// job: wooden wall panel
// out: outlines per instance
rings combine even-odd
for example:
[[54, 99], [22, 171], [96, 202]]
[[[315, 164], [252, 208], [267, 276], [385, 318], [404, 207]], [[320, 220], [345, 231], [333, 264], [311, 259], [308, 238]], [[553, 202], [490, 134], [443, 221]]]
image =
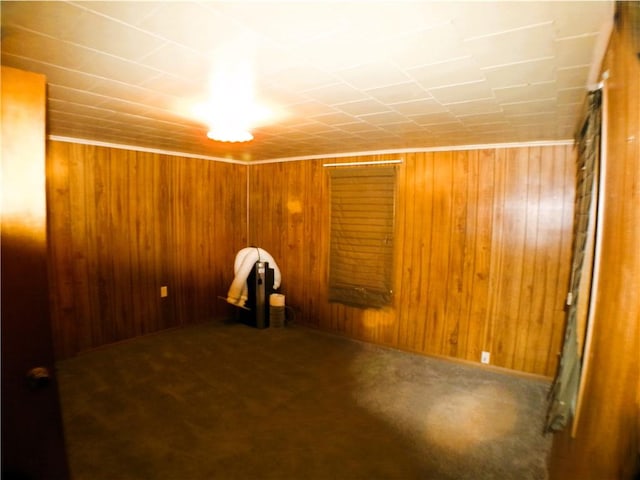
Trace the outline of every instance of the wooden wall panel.
[[603, 71], [609, 71], [604, 94], [608, 103], [604, 113], [607, 125], [604, 177], [604, 207], [601, 219], [602, 233], [600, 272], [595, 307], [589, 369], [587, 373], [581, 412], [574, 439], [569, 429], [555, 436], [550, 460], [550, 478], [563, 480], [636, 479], [640, 469], [640, 281], [640, 62], [633, 34], [638, 28], [638, 7], [631, 2], [619, 2], [617, 21], [603, 65]]
[[[87, 349], [176, 326], [228, 315], [228, 306], [216, 296], [224, 296], [233, 278], [233, 259], [237, 250], [246, 245], [246, 166], [102, 147], [52, 141], [48, 143], [47, 164], [49, 231], [49, 253], [54, 340], [58, 358], [63, 358]], [[160, 288], [163, 284], [168, 287], [168, 298], [160, 298]]]
[[398, 167], [394, 269], [394, 306], [379, 310], [353, 308], [327, 302], [329, 235], [329, 184], [327, 170], [321, 164], [330, 162], [392, 159], [398, 156], [382, 155], [250, 165], [250, 243], [266, 249], [274, 256], [283, 273], [282, 291], [302, 323], [338, 332], [357, 338], [408, 350], [479, 362], [482, 350], [491, 351], [493, 365], [548, 376], [554, 375], [564, 321], [564, 295], [567, 285], [572, 214], [574, 154], [570, 146], [553, 146], [403, 154], [404, 162]]

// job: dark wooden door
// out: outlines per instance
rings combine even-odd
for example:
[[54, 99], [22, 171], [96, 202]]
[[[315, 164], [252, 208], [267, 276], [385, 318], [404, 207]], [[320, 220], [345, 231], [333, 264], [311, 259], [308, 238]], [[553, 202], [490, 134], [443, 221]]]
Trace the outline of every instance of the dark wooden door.
[[54, 361], [49, 313], [46, 238], [45, 145], [45, 78], [41, 75], [2, 67], [2, 196], [1, 269], [2, 427], [2, 479], [66, 479], [68, 475], [57, 386], [54, 373]]

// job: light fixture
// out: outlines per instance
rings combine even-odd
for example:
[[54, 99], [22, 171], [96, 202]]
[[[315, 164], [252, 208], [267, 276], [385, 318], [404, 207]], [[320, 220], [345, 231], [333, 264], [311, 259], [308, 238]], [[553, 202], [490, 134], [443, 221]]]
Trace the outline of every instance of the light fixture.
[[235, 129], [215, 127], [211, 127], [207, 134], [207, 137], [213, 140], [223, 142], [228, 142], [232, 143], [243, 142], [251, 141], [254, 137], [249, 131], [241, 129]]
[[206, 137], [216, 141], [227, 142], [246, 142], [254, 139], [251, 130], [260, 119], [261, 108], [256, 101], [255, 94], [253, 62], [248, 52], [248, 47], [240, 42], [231, 42], [218, 51], [217, 59], [212, 68], [209, 80], [209, 100], [204, 107], [204, 115], [209, 130]]
[[190, 118], [196, 119], [207, 127], [207, 138], [220, 142], [247, 142], [253, 140], [253, 129], [272, 122], [284, 113], [272, 105], [267, 105], [256, 96], [254, 64], [254, 52], [257, 40], [249, 35], [228, 40], [217, 47], [212, 55], [212, 63], [209, 75], [207, 93], [199, 100], [179, 108]]

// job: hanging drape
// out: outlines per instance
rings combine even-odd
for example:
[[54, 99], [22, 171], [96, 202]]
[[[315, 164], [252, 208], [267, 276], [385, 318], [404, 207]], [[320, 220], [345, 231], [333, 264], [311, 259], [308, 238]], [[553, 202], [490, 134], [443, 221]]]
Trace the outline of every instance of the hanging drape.
[[575, 411], [575, 405], [580, 381], [584, 335], [588, 310], [591, 280], [597, 207], [598, 175], [600, 155], [602, 104], [602, 91], [589, 92], [587, 117], [577, 139], [578, 154], [577, 159], [576, 189], [571, 273], [567, 303], [566, 324], [563, 348], [556, 377], [550, 392], [550, 402], [547, 416], [546, 431], [558, 431], [563, 429], [570, 421]]

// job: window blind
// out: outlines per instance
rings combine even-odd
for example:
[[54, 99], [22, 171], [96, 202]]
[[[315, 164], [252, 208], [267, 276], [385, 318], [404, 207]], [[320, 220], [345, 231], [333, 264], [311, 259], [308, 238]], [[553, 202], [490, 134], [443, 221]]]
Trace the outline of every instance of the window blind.
[[331, 227], [329, 281], [329, 301], [363, 308], [378, 308], [391, 304], [392, 290], [393, 239], [394, 220], [396, 167], [357, 167], [355, 168], [338, 168], [330, 171], [331, 187]]

